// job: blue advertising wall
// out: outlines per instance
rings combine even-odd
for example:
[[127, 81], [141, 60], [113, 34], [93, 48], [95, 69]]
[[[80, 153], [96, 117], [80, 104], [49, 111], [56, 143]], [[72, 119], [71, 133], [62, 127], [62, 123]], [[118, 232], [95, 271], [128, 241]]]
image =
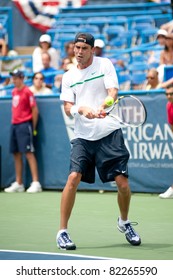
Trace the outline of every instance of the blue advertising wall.
[[[143, 102], [147, 109], [147, 121], [142, 127], [133, 129], [129, 128], [122, 128], [124, 135], [125, 141], [130, 153], [129, 168], [129, 179], [132, 192], [141, 192], [158, 193], [164, 191], [173, 181], [173, 134], [167, 122], [166, 109], [166, 99], [164, 94], [139, 95], [139, 97]], [[53, 96], [51, 97], [38, 97], [37, 100], [40, 114], [38, 126], [38, 135], [35, 140], [36, 150], [36, 156], [38, 161], [40, 181], [44, 189], [63, 189], [68, 175], [69, 166], [70, 144], [70, 139], [73, 138], [73, 120], [65, 116], [62, 103], [57, 97]], [[2, 175], [1, 182], [2, 188], [9, 186], [15, 179], [13, 156], [9, 152], [9, 137], [11, 117], [11, 99], [2, 98], [0, 101], [0, 145], [2, 148]], [[116, 191], [117, 189], [114, 182], [110, 183], [102, 184], [96, 172], [96, 180], [95, 184], [89, 184], [81, 183], [79, 189], [95, 190], [102, 189]], [[29, 169], [27, 164], [24, 158], [24, 168], [23, 177], [26, 188], [28, 187], [31, 181]]]

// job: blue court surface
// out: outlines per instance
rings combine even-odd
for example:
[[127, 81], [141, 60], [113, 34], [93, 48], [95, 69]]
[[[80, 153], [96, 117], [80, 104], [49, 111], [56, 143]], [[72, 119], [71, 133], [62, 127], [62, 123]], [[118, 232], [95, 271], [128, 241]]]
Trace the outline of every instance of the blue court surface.
[[0, 250], [0, 260], [101, 260], [108, 259], [110, 258], [105, 258], [90, 256], [74, 255], [70, 254], [64, 255], [66, 254], [54, 253], [36, 252], [15, 251], [6, 250]]

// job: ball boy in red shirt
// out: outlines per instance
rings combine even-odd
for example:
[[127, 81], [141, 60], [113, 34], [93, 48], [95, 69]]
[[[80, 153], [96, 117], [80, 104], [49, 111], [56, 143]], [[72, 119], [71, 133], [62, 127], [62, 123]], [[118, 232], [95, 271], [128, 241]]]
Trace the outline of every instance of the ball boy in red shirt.
[[40, 185], [38, 177], [38, 171], [37, 162], [34, 154], [33, 135], [36, 134], [36, 127], [38, 119], [38, 114], [39, 114], [35, 98], [34, 98], [33, 94], [29, 89], [24, 83], [24, 74], [21, 70], [16, 70], [10, 73], [12, 77], [15, 87], [12, 92], [12, 121], [10, 139], [10, 151], [14, 156], [15, 167], [16, 177], [16, 181], [9, 187], [4, 190], [6, 192], [21, 192], [25, 191], [25, 189], [22, 180], [22, 174], [23, 164], [22, 157], [24, 153], [29, 164], [30, 169], [32, 178], [32, 182], [30, 186], [27, 190], [28, 193], [34, 193], [42, 191], [41, 185]]

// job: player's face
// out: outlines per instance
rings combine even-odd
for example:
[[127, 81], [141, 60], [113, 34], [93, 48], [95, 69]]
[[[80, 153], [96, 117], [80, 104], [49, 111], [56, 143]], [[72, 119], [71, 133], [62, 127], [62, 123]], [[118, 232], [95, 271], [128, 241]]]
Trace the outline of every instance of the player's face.
[[166, 90], [166, 96], [169, 102], [170, 101], [172, 104], [173, 102], [173, 87], [169, 88]]
[[89, 66], [92, 62], [94, 52], [94, 48], [93, 48], [89, 45], [85, 43], [79, 42], [78, 41], [75, 45], [74, 49], [74, 53], [77, 61], [78, 63], [79, 68], [85, 68]]

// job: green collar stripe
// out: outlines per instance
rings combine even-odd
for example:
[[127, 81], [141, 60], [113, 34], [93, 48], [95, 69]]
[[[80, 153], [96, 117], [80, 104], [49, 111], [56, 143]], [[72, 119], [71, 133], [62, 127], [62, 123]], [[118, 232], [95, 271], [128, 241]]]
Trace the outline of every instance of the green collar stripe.
[[103, 74], [99, 76], [98, 76], [88, 79], [87, 79], [82, 82], [78, 82], [70, 86], [71, 89], [73, 87], [80, 84], [84, 84], [86, 82], [100, 78], [104, 76], [104, 74]]

